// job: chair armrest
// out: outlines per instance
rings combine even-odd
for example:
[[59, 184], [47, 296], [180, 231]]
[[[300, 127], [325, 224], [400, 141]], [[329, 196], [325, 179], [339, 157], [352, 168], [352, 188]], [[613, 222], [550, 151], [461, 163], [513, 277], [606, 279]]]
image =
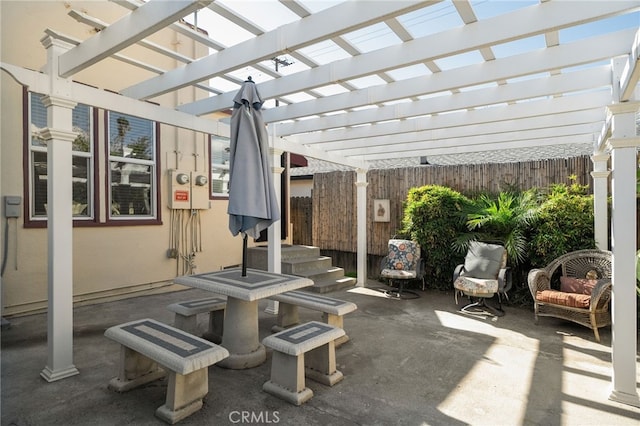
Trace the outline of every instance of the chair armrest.
[[594, 287], [591, 293], [591, 299], [589, 309], [593, 311], [604, 308], [609, 302], [611, 297], [611, 288], [612, 284], [611, 281], [599, 281]]
[[512, 288], [511, 270], [510, 266], [505, 268], [500, 269], [498, 277], [498, 281], [499, 285], [498, 290], [501, 293], [506, 293]]
[[380, 272], [385, 269], [386, 266], [388, 262], [388, 256], [385, 256], [380, 260], [379, 269]]
[[529, 272], [528, 277], [528, 285], [531, 295], [535, 301], [537, 291], [550, 290], [550, 278], [547, 271], [544, 269], [534, 269]]
[[455, 269], [453, 275], [453, 282], [455, 282], [460, 275], [464, 272], [464, 264], [459, 264]]

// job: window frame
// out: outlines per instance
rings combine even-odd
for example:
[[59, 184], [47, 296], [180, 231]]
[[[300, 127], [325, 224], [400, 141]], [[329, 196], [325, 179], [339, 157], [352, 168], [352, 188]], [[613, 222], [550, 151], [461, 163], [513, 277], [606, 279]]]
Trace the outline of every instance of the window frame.
[[[35, 177], [33, 171], [33, 154], [39, 152], [47, 154], [47, 148], [33, 146], [31, 133], [32, 115], [32, 93], [41, 96], [47, 95], [29, 90], [25, 87], [23, 91], [23, 178], [24, 185], [23, 190], [24, 205], [23, 210], [24, 224], [25, 228], [47, 228], [48, 216], [36, 216], [33, 210], [35, 203], [34, 181]], [[73, 151], [73, 158], [86, 158], [88, 167], [87, 176], [87, 188], [90, 193], [87, 196], [87, 203], [90, 207], [91, 214], [85, 216], [73, 215], [73, 227], [94, 226], [98, 220], [98, 208], [99, 200], [97, 188], [98, 184], [97, 152], [98, 148], [98, 127], [97, 123], [98, 113], [97, 109], [90, 105], [86, 105], [89, 109], [88, 117], [89, 121], [89, 152]]]
[[[104, 215], [105, 219], [104, 226], [158, 225], [162, 224], [162, 218], [160, 180], [161, 175], [160, 144], [160, 123], [117, 111], [104, 110], [104, 159], [103, 163], [105, 168], [104, 193]], [[151, 122], [153, 135], [152, 145], [154, 150], [154, 160], [136, 160], [130, 159], [126, 162], [133, 164], [153, 165], [151, 175], [152, 183], [150, 204], [153, 214], [148, 216], [141, 216], [123, 215], [122, 217], [112, 216], [111, 205], [112, 195], [111, 188], [111, 170], [110, 163], [116, 159], [125, 157], [112, 156], [110, 152], [110, 117], [112, 113], [132, 117]]]

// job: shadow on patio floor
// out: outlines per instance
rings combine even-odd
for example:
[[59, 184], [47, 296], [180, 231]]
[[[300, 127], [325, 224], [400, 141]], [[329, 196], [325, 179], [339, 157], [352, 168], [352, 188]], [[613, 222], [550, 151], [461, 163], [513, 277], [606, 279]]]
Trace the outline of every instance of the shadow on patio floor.
[[[380, 283], [372, 281], [367, 289], [345, 289], [327, 295], [356, 303], [359, 309], [345, 317], [345, 329], [351, 340], [336, 351], [337, 364], [346, 379], [330, 388], [308, 380], [307, 384], [314, 392], [313, 398], [300, 407], [293, 406], [262, 391], [262, 385], [269, 377], [271, 352], [265, 364], [249, 370], [227, 370], [213, 365], [209, 371], [209, 392], [200, 411], [182, 421], [181, 425], [271, 424], [294, 425], [588, 425], [636, 425], [640, 417], [640, 409], [607, 400], [611, 383], [610, 328], [602, 330], [602, 344], [595, 343], [590, 329], [546, 317], [535, 327], [531, 310], [507, 306], [505, 316], [492, 321], [458, 313], [452, 294], [433, 290], [422, 291], [419, 300], [397, 300], [379, 297]], [[2, 331], [1, 425], [158, 425], [165, 424], [154, 416], [155, 409], [164, 403], [166, 384], [164, 380], [121, 394], [110, 391], [106, 384], [115, 374], [119, 351], [118, 344], [104, 337], [104, 330], [113, 325], [147, 316], [171, 324], [174, 319], [165, 306], [172, 302], [207, 296], [204, 291], [192, 289], [181, 292], [157, 295], [76, 308], [74, 312], [74, 362], [81, 374], [48, 384], [39, 375], [47, 362], [46, 313], [11, 319], [11, 328]], [[260, 336], [267, 337], [276, 317], [263, 311], [267, 302], [260, 302]], [[319, 313], [300, 309], [301, 320], [319, 320]], [[202, 316], [199, 326], [204, 330], [206, 318]]]

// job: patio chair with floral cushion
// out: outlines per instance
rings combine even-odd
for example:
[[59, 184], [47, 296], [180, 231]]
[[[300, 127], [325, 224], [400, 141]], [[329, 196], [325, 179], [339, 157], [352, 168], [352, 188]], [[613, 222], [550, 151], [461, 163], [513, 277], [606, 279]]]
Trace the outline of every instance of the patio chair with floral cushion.
[[574, 322], [587, 327], [593, 330], [596, 342], [601, 342], [598, 329], [611, 324], [611, 317], [609, 308], [611, 296], [611, 252], [591, 249], [570, 252], [557, 258], [544, 268], [531, 270], [528, 275], [528, 286], [534, 301], [535, 323], [542, 316], [554, 317]]
[[405, 283], [417, 279], [422, 280], [422, 287], [423, 291], [425, 287], [424, 278], [424, 267], [419, 244], [415, 241], [400, 239], [391, 239], [388, 243], [388, 255], [381, 260], [381, 271], [380, 276], [389, 280], [390, 285], [397, 283], [399, 288], [386, 291], [388, 295], [392, 295], [398, 298], [417, 298], [420, 296], [416, 292], [404, 289]]
[[[457, 265], [453, 275], [455, 299], [457, 305], [459, 295], [468, 296], [471, 302], [460, 309], [464, 313], [502, 316], [506, 313], [502, 308], [502, 298], [508, 298], [507, 293], [512, 285], [510, 270], [507, 266], [507, 252], [502, 245], [492, 244], [475, 241], [470, 241], [464, 264]], [[486, 304], [486, 299], [491, 298], [497, 295], [498, 301], [498, 308]]]

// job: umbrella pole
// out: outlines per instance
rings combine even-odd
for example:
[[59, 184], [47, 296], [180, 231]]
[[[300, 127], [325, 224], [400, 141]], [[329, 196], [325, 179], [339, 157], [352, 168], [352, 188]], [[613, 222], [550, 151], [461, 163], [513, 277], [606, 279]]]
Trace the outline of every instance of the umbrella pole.
[[247, 276], [246, 269], [246, 263], [247, 243], [247, 235], [245, 232], [243, 235], [243, 239], [242, 260], [242, 272], [241, 276], [245, 277]]

